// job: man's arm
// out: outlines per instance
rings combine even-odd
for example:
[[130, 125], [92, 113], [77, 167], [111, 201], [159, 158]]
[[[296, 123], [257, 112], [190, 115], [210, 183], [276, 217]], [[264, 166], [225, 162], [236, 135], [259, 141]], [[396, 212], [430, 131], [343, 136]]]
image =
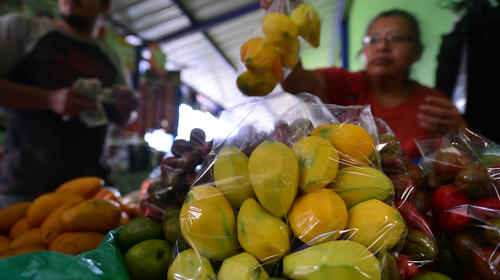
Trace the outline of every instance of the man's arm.
[[67, 88], [63, 88], [55, 90], [50, 90], [19, 84], [0, 77], [0, 106], [7, 108], [26, 110], [50, 110], [58, 114], [73, 116], [84, 110], [92, 110], [96, 108], [95, 103], [85, 96], [79, 93], [72, 91]]
[[319, 72], [312, 70], [305, 70], [302, 66], [301, 60], [299, 61], [296, 66], [293, 70], [286, 78], [282, 84], [283, 89], [288, 92], [295, 94], [303, 92], [307, 92], [315, 95], [319, 97], [323, 102], [328, 103], [327, 83], [325, 79]]

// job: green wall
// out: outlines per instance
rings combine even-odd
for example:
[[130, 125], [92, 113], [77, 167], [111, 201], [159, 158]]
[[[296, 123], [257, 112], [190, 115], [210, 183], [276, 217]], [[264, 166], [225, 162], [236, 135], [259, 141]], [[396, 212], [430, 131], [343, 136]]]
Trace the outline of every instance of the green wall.
[[349, 16], [349, 68], [353, 71], [359, 70], [364, 68], [361, 58], [358, 54], [362, 47], [361, 42], [361, 38], [365, 35], [366, 28], [372, 18], [382, 11], [395, 8], [404, 9], [413, 13], [419, 21], [422, 35], [422, 39], [424, 46], [424, 53], [418, 62], [413, 65], [411, 72], [412, 78], [423, 84], [433, 87], [435, 80], [436, 59], [441, 41], [441, 36], [447, 33], [451, 30], [456, 19], [454, 15], [440, 6], [441, 0], [354, 0]]

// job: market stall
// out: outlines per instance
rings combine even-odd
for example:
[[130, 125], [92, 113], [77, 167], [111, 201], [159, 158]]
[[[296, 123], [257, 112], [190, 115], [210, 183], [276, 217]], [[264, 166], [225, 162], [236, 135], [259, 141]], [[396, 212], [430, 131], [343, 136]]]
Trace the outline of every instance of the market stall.
[[[99, 176], [84, 176], [71, 179], [30, 201], [13, 204], [0, 210], [0, 279], [312, 279], [374, 279], [393, 280], [500, 279], [500, 145], [469, 129], [457, 129], [441, 135], [425, 136], [414, 139], [420, 153], [419, 160], [414, 160], [403, 152], [402, 144], [386, 121], [373, 116], [370, 105], [344, 106], [324, 103], [318, 96], [307, 93], [289, 94], [278, 87], [296, 66], [304, 48], [319, 48], [321, 23], [317, 9], [307, 1], [296, 5], [277, 0], [263, 17], [253, 34], [242, 43], [239, 54], [240, 64], [233, 82], [246, 101], [220, 111], [215, 125], [225, 128], [221, 134], [209, 138], [203, 128], [191, 128], [187, 139], [175, 138], [168, 152], [152, 161], [147, 149], [127, 142], [130, 157], [124, 158], [117, 144], [110, 158], [118, 171], [125, 167], [148, 174], [139, 180], [125, 179], [132, 186], [129, 195], [121, 195], [119, 186], [110, 186]], [[143, 139], [150, 129], [161, 129], [175, 135], [180, 124], [178, 109], [183, 97], [180, 73], [164, 71], [165, 58], [160, 51], [149, 62], [151, 67], [135, 80], [142, 101], [135, 120], [115, 136], [121, 139]]]

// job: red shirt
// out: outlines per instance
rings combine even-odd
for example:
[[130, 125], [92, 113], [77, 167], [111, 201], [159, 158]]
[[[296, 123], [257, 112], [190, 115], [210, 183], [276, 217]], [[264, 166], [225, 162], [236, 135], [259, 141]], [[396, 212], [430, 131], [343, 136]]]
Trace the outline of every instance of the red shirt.
[[428, 88], [415, 82], [413, 86], [409, 97], [404, 103], [398, 106], [390, 108], [385, 108], [380, 105], [370, 88], [366, 77], [365, 72], [354, 72], [352, 73], [340, 68], [326, 68], [317, 70], [327, 80], [327, 89], [330, 99], [324, 101], [327, 103], [337, 104], [346, 106], [351, 105], [371, 105], [371, 110], [374, 117], [380, 118], [388, 124], [398, 139], [405, 154], [412, 158], [419, 158], [420, 154], [413, 140], [415, 137], [428, 136], [433, 135], [432, 132], [419, 126], [419, 122], [417, 117], [419, 105], [424, 104], [426, 96], [438, 96], [445, 97], [445, 95], [439, 91]]

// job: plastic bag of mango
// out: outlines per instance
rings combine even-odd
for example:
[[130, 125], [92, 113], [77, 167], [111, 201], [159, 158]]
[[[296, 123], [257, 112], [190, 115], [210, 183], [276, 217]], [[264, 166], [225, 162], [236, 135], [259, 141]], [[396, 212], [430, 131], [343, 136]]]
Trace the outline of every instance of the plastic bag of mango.
[[8, 257], [31, 252], [49, 250], [74, 255], [91, 250], [96, 249], [103, 239], [105, 233], [128, 221], [133, 211], [123, 204], [113, 192], [103, 186], [104, 181], [97, 177], [80, 177], [64, 183], [53, 192], [44, 194], [38, 197], [34, 201], [17, 203], [0, 210], [0, 258]]
[[168, 270], [168, 279], [268, 279], [273, 276], [289, 279], [399, 279], [399, 272], [393, 257], [401, 249], [407, 230], [403, 218], [393, 206], [394, 187], [391, 181], [381, 170], [377, 151], [378, 137], [375, 123], [368, 107], [360, 106], [347, 107], [332, 105], [310, 104], [303, 110], [289, 109], [286, 114], [268, 120], [275, 126], [269, 130], [253, 127], [254, 135], [267, 135], [257, 145], [252, 142], [253, 136], [244, 131], [244, 121], [236, 134], [223, 140], [214, 142], [213, 161], [205, 163], [198, 181], [188, 194], [180, 212], [180, 232], [190, 248], [177, 254]]
[[[284, 73], [288, 69], [293, 69], [296, 65], [299, 59], [301, 50], [301, 40], [305, 40], [310, 45], [315, 48], [319, 46], [321, 25], [318, 13], [312, 5], [307, 3], [301, 3], [294, 7], [287, 0], [276, 0], [271, 6], [251, 38], [246, 41], [241, 47], [240, 54], [240, 59], [246, 69], [237, 77], [237, 85], [241, 92], [249, 96], [263, 96], [272, 91], [278, 82], [283, 79]], [[289, 6], [291, 11], [286, 10]]]

